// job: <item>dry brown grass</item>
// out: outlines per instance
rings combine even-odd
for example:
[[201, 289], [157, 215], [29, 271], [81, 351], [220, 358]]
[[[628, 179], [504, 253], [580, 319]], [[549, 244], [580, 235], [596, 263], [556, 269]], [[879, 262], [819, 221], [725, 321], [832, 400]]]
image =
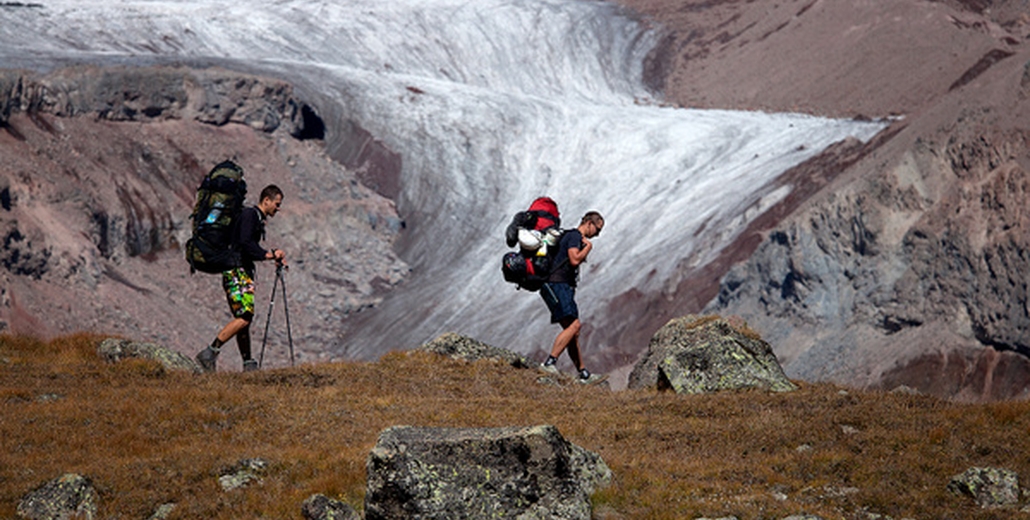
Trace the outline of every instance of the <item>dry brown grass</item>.
[[[910, 518], [1024, 518], [1014, 510], [980, 510], [968, 499], [951, 495], [944, 489], [950, 477], [972, 466], [1003, 466], [1030, 477], [1030, 402], [962, 406], [929, 397], [840, 390], [836, 386], [803, 384], [798, 392], [774, 394], [751, 392], [684, 397], [645, 391], [610, 392], [590, 387], [558, 388], [536, 384], [537, 373], [490, 362], [464, 363], [428, 354], [392, 353], [375, 363], [332, 363], [245, 374], [230, 373], [202, 376], [168, 372], [151, 362], [104, 363], [93, 354], [98, 337], [78, 335], [46, 342], [24, 337], [0, 337], [0, 518], [14, 517], [18, 499], [39, 484], [69, 471], [90, 476], [100, 492], [101, 518], [146, 519], [162, 502], [179, 504], [171, 518], [299, 518], [300, 503], [314, 492], [333, 496], [361, 509], [365, 482], [365, 460], [380, 431], [395, 424], [460, 427], [553, 424], [571, 441], [601, 454], [614, 472], [616, 482], [593, 497], [597, 507], [633, 519], [676, 519], [733, 515], [743, 519], [774, 518], [805, 512], [829, 518], [865, 518], [864, 512]], [[229, 492], [221, 491], [216, 480], [222, 469], [253, 456], [272, 462], [262, 484]]]

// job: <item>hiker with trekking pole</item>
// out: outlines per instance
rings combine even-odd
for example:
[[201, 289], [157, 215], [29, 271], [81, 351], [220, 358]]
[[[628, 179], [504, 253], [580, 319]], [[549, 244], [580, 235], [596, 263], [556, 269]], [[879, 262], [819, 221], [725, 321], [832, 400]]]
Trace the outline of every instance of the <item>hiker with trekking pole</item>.
[[[217, 358], [224, 344], [235, 336], [245, 371], [257, 370], [260, 364], [251, 356], [250, 326], [254, 316], [254, 295], [255, 261], [274, 260], [277, 266], [276, 277], [269, 309], [270, 318], [276, 286], [281, 282], [285, 301], [285, 283], [282, 278], [286, 263], [286, 253], [280, 249], [265, 250], [260, 244], [265, 235], [265, 220], [276, 215], [282, 204], [283, 191], [275, 185], [268, 185], [260, 192], [258, 205], [234, 210], [241, 206], [246, 190], [242, 177], [242, 169], [229, 160], [213, 168], [198, 191], [197, 205], [194, 211], [194, 236], [187, 244], [187, 257], [193, 270], [222, 274], [222, 283], [233, 318], [224, 326], [211, 343], [197, 354], [195, 358], [205, 372], [215, 372]], [[213, 226], [221, 222], [220, 235], [206, 230], [205, 223]], [[292, 361], [292, 336], [290, 342]], [[267, 339], [267, 322], [265, 333]]]

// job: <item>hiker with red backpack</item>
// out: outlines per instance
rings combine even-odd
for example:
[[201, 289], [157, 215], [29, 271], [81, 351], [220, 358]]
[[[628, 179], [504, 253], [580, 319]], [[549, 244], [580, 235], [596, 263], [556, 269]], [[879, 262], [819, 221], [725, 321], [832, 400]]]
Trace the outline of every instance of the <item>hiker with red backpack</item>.
[[559, 373], [556, 366], [557, 358], [567, 349], [570, 358], [578, 371], [579, 382], [593, 384], [603, 381], [608, 377], [590, 373], [584, 366], [581, 346], [579, 342], [581, 326], [575, 295], [580, 265], [585, 262], [593, 247], [591, 240], [599, 235], [604, 225], [604, 218], [597, 211], [590, 211], [583, 216], [580, 223], [576, 228], [565, 231], [559, 240], [548, 279], [540, 289], [540, 294], [551, 314], [551, 323], [560, 323], [562, 330], [555, 339], [549, 357], [541, 364], [541, 370], [553, 374]]

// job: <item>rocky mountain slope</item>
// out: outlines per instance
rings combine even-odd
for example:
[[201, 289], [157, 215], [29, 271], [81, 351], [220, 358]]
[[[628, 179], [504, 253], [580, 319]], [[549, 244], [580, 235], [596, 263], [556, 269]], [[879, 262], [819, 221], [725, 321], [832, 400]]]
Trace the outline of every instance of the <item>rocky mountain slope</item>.
[[[296, 345], [322, 345], [332, 340], [333, 323], [378, 301], [380, 292], [404, 278], [408, 267], [392, 253], [391, 243], [403, 225], [391, 202], [359, 183], [355, 172], [328, 158], [319, 139], [322, 122], [285, 82], [216, 69], [74, 67], [44, 75], [22, 71], [0, 71], [0, 154], [5, 160], [0, 182], [0, 233], [4, 246], [0, 256], [0, 330], [45, 335], [90, 330], [158, 341], [191, 355], [205, 345], [229, 318], [218, 276], [189, 272], [180, 248], [188, 237], [195, 188], [213, 165], [230, 157], [245, 166], [250, 204], [265, 184], [276, 183], [287, 193], [280, 217], [268, 221], [266, 244], [286, 250], [293, 265], [304, 265], [305, 277], [285, 276], [289, 296], [285, 302], [279, 292], [269, 332], [268, 357], [276, 364], [289, 359], [283, 306], [288, 304]], [[257, 299], [267, 304], [275, 275], [272, 266], [259, 265]], [[322, 352], [311, 348], [296, 353], [301, 360], [316, 359]], [[256, 325], [263, 326], [268, 306], [263, 304]], [[228, 366], [239, 365], [239, 356], [223, 356]], [[257, 350], [263, 330], [253, 332]]]
[[1030, 316], [1026, 278], [1028, 263], [1027, 178], [1030, 162], [1030, 3], [1025, 1], [905, 2], [660, 2], [625, 0], [671, 29], [661, 50], [653, 55], [650, 78], [673, 101], [684, 106], [728, 106], [766, 110], [795, 110], [846, 117], [896, 116], [896, 123], [868, 147], [823, 158], [808, 178], [824, 185], [810, 199], [788, 202], [781, 222], [768, 219], [740, 243], [752, 255], [731, 269], [706, 311], [741, 314], [771, 343], [791, 377], [888, 388], [903, 384], [933, 393], [973, 400], [1027, 396], [1030, 379]]

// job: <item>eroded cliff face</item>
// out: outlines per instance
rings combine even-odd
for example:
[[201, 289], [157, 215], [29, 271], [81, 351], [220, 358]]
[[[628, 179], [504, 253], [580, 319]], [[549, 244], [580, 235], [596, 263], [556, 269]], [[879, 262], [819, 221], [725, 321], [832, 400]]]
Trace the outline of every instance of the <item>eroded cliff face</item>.
[[1030, 386], [1030, 316], [1026, 273], [1030, 267], [1030, 191], [1030, 103], [1027, 94], [1030, 53], [1024, 52], [1016, 59], [997, 64], [984, 81], [957, 90], [903, 124], [896, 137], [857, 166], [851, 176], [837, 183], [774, 229], [747, 262], [739, 264], [723, 280], [719, 296], [708, 310], [742, 314], [775, 345], [789, 375], [809, 380], [830, 380], [852, 385], [891, 388], [902, 385], [937, 394], [971, 400], [1027, 397]]
[[[47, 335], [83, 330], [120, 334], [162, 343], [190, 355], [208, 342], [229, 317], [217, 275], [190, 274], [180, 248], [189, 235], [189, 219], [199, 181], [214, 164], [231, 157], [245, 168], [251, 205], [264, 185], [276, 183], [287, 193], [281, 214], [268, 222], [266, 244], [287, 250], [291, 267], [287, 275], [291, 318], [301, 359], [317, 357], [323, 345], [337, 341], [337, 323], [350, 314], [377, 303], [383, 290], [401, 281], [409, 269], [392, 253], [392, 242], [403, 225], [391, 202], [360, 184], [354, 172], [326, 156], [317, 110], [298, 96], [286, 82], [216, 69], [73, 67], [44, 75], [17, 71], [0, 71], [0, 149], [5, 165], [0, 175], [0, 330]], [[280, 313], [273, 316], [268, 354], [273, 362], [285, 359], [285, 323]], [[268, 302], [274, 274], [270, 266], [259, 267], [258, 301]], [[239, 364], [235, 356], [226, 356], [227, 365]]]

